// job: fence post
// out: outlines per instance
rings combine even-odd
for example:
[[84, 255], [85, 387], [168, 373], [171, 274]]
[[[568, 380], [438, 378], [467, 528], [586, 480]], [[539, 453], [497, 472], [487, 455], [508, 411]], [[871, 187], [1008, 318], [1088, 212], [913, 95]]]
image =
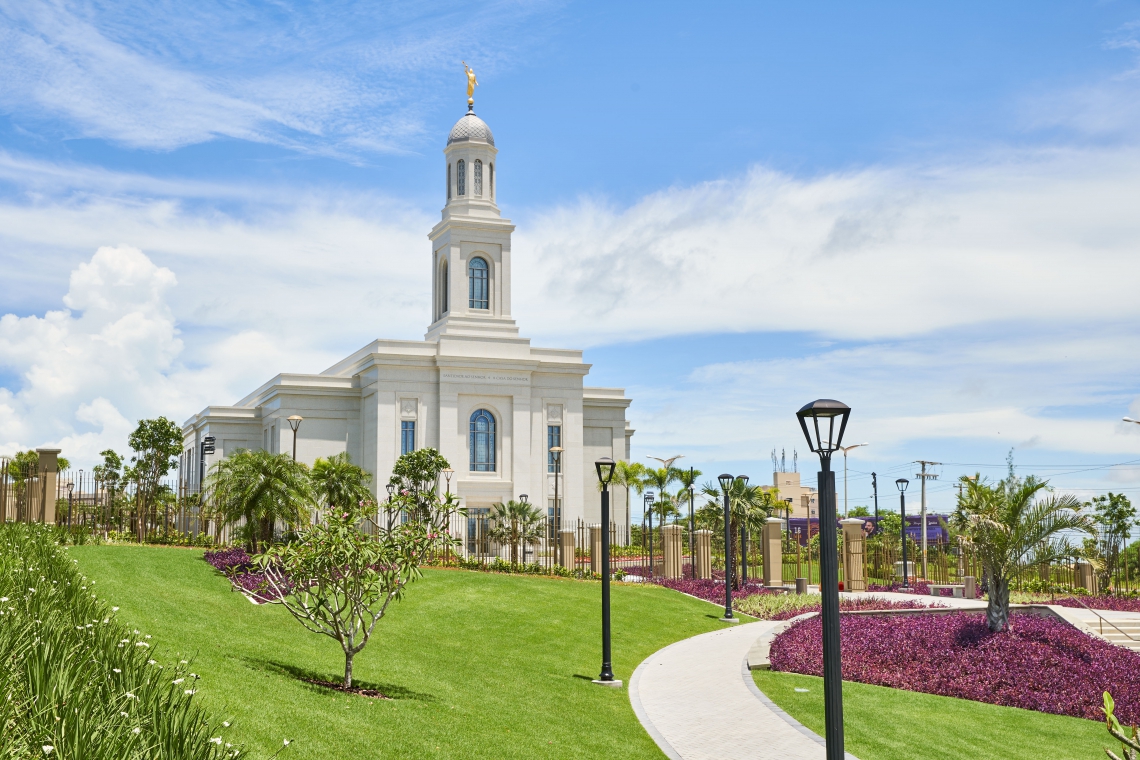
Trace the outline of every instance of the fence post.
[[772, 517], [768, 517], [765, 523], [762, 534], [763, 568], [763, 582], [766, 587], [783, 587], [783, 556], [782, 549], [783, 519]]
[[663, 577], [671, 579], [680, 579], [682, 575], [682, 548], [684, 528], [679, 525], [667, 525], [662, 528], [663, 558]]
[[696, 577], [699, 579], [712, 579], [711, 566], [711, 539], [712, 531], [707, 529], [695, 530], [695, 543], [694, 548], [696, 556], [694, 559], [696, 571]]
[[602, 571], [601, 559], [602, 549], [602, 526], [599, 524], [589, 526], [590, 554], [590, 568], [592, 573], [601, 575]]
[[844, 577], [845, 583], [844, 587], [846, 591], [866, 591], [866, 583], [864, 571], [864, 534], [863, 529], [864, 521], [857, 518], [849, 518], [840, 521], [843, 533]]
[[58, 456], [62, 450], [47, 448], [37, 448], [37, 452], [39, 460], [38, 465], [39, 483], [42, 501], [40, 511], [41, 521], [46, 524], [55, 524], [56, 520], [55, 508], [57, 493], [58, 467]]
[[560, 531], [559, 539], [562, 562], [562, 566], [568, 569], [574, 569], [576, 563], [575, 544], [575, 529], [564, 529]]

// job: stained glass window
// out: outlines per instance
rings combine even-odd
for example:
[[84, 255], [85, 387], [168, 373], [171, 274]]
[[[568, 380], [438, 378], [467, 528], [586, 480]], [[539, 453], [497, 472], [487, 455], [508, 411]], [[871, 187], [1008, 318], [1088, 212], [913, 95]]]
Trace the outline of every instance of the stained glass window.
[[469, 263], [469, 309], [489, 309], [489, 272], [487, 263], [484, 259], [476, 257]]
[[496, 468], [496, 460], [495, 421], [493, 415], [485, 409], [479, 409], [472, 414], [470, 420], [470, 470], [474, 472], [494, 472]]
[[474, 179], [473, 183], [474, 187], [474, 195], [477, 197], [482, 197], [483, 193], [483, 166], [482, 161], [477, 159], [474, 163]]
[[457, 175], [457, 196], [465, 196], [465, 160], [459, 160], [456, 165]]

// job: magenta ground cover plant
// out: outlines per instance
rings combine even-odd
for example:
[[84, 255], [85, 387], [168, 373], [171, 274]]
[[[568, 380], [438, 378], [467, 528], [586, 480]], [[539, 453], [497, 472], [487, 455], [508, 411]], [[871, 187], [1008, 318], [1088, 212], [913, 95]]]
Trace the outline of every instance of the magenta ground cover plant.
[[[964, 612], [948, 614], [903, 616], [842, 616], [841, 623], [843, 677], [847, 680], [1095, 720], [1103, 720], [1102, 693], [1108, 689], [1116, 698], [1119, 719], [1128, 724], [1140, 723], [1140, 654], [1089, 636], [1059, 620], [1025, 614], [1011, 615], [1009, 629], [997, 634], [988, 631], [983, 614]], [[822, 676], [821, 624], [818, 617], [792, 625], [772, 642], [771, 669]]]
[[267, 581], [264, 573], [257, 570], [250, 556], [241, 548], [231, 547], [203, 553], [205, 561], [227, 576], [234, 588], [248, 595], [260, 604], [271, 600]]
[[[715, 603], [723, 604], [725, 599], [725, 588], [723, 580], [707, 579], [669, 579], [654, 577], [651, 582]], [[733, 591], [733, 601], [758, 594], [777, 593], [759, 583], [750, 582]]]
[[1127, 596], [1101, 595], [1091, 595], [1078, 597], [1057, 597], [1044, 603], [1067, 607], [1080, 608], [1083, 604], [1091, 609], [1112, 611], [1133, 612], [1140, 612], [1140, 598]]

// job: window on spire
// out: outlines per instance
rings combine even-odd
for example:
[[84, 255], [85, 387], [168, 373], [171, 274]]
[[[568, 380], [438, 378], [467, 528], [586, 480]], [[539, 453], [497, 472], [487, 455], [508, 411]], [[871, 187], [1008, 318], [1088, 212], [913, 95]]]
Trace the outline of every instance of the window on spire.
[[482, 197], [483, 193], [483, 167], [482, 160], [475, 160], [473, 169], [474, 173], [474, 179], [473, 184], [475, 197]]
[[469, 263], [469, 309], [489, 309], [489, 271], [487, 263], [483, 258], [476, 257]]
[[489, 176], [489, 192], [488, 197], [493, 201], [495, 197], [494, 195], [495, 191], [494, 180], [494, 167], [493, 163], [488, 164]]
[[457, 196], [465, 196], [465, 170], [466, 168], [464, 160], [459, 160], [456, 165], [457, 175], [457, 190], [456, 192]]
[[477, 472], [496, 472], [496, 428], [494, 416], [486, 409], [479, 409], [470, 416], [470, 471]]
[[448, 266], [446, 258], [441, 261], [439, 280], [440, 304], [440, 318], [448, 312], [449, 308], [449, 287]]
[[452, 168], [450, 163], [448, 163], [447, 168], [447, 184], [446, 195], [448, 200], [452, 199], [451, 198], [451, 186]]

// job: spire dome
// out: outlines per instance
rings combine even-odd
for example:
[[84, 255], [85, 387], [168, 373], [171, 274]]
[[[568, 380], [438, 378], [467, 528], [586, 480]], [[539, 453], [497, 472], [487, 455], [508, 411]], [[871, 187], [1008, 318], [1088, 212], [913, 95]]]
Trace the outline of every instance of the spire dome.
[[482, 142], [494, 146], [495, 142], [490, 127], [471, 110], [454, 125], [449, 134], [447, 145], [449, 146], [455, 143], [467, 141], [474, 142]]

